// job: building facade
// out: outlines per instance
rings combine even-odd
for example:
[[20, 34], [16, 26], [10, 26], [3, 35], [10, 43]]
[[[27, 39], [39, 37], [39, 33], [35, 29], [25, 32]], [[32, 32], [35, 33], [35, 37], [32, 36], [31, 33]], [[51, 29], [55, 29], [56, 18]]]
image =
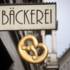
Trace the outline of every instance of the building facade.
[[68, 50], [63, 54], [59, 60], [59, 70], [70, 70], [70, 48], [68, 48]]

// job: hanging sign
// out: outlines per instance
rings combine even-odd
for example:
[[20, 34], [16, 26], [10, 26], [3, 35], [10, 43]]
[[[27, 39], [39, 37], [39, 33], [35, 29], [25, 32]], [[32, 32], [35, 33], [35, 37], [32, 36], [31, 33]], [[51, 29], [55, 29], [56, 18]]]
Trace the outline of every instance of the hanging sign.
[[25, 5], [0, 5], [0, 30], [33, 30], [48, 29], [55, 29], [56, 27], [56, 3], [48, 3], [46, 4], [40, 4], [34, 5], [36, 4], [31, 4], [27, 5], [29, 4]]

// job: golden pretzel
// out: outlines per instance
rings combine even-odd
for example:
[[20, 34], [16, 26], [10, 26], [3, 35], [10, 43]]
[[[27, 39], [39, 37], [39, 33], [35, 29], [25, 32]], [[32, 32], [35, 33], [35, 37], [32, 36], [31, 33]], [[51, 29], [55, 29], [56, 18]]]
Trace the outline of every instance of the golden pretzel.
[[[37, 39], [33, 36], [32, 35], [28, 35], [24, 37], [19, 41], [18, 48], [18, 50], [22, 58], [27, 61], [31, 63], [39, 63], [43, 61], [44, 61], [44, 60], [48, 55], [48, 48], [42, 43], [38, 43]], [[44, 50], [42, 54], [39, 56], [37, 50], [37, 48], [40, 48]], [[25, 42], [28, 41], [28, 40], [32, 42], [33, 43], [29, 45], [25, 45]], [[34, 53], [32, 55], [27, 52], [29, 52], [32, 51]]]

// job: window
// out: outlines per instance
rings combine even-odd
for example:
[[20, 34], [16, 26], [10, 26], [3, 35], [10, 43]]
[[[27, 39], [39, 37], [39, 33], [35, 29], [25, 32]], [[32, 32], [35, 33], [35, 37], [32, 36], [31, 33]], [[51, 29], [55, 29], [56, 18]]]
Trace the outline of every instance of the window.
[[4, 0], [0, 0], [0, 3], [4, 3]]
[[8, 70], [9, 68], [13, 62], [13, 61], [10, 56], [5, 47], [0, 38], [0, 69], [3, 70]]

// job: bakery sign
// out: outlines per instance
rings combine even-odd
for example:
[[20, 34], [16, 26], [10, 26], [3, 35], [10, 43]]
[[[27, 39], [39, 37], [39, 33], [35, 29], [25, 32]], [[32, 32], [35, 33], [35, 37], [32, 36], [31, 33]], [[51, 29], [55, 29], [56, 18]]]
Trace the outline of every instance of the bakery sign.
[[0, 5], [0, 30], [33, 30], [48, 29], [55, 29], [56, 27], [56, 3], [49, 3], [45, 4], [26, 4], [22, 5], [24, 4], [19, 5], [21, 4], [11, 5]]

